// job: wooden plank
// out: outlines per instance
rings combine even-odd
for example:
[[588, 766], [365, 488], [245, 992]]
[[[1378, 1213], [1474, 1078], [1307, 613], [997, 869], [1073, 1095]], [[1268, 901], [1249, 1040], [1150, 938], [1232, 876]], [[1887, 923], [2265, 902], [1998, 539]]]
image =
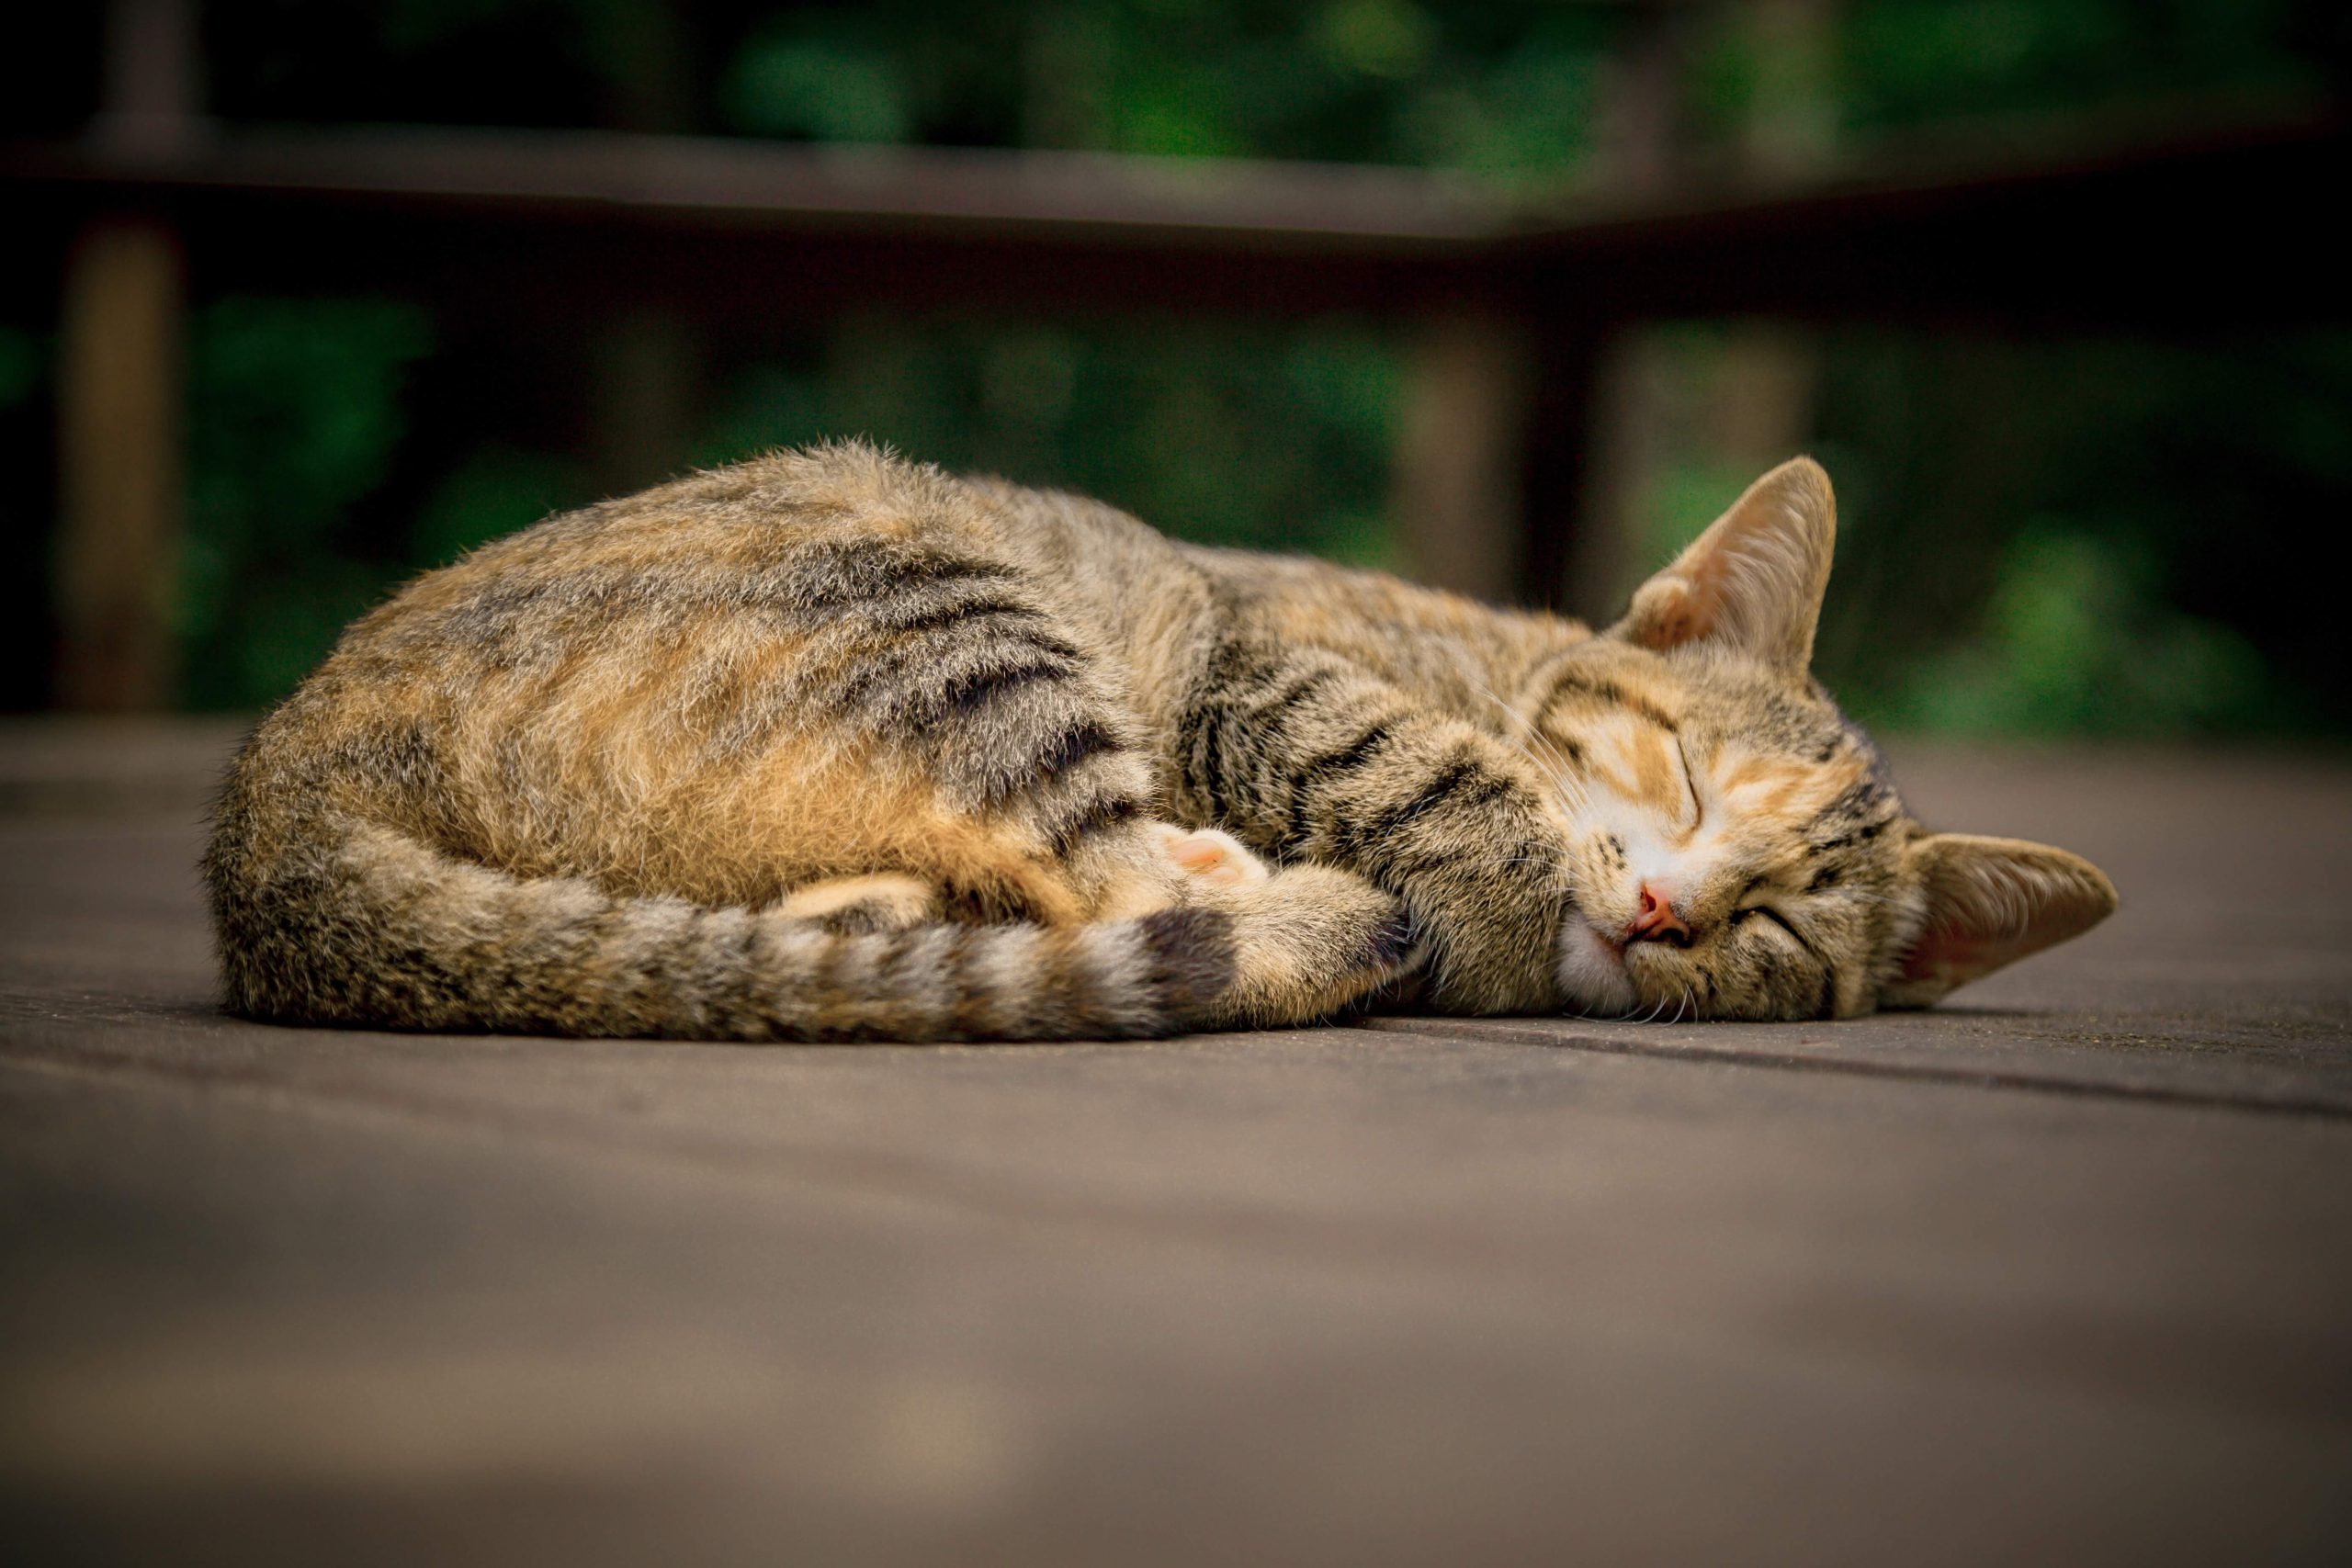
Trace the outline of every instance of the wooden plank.
[[[2316, 1038], [2267, 1063], [2209, 1051], [2214, 1104], [2153, 1103], [2089, 1073], [2079, 1094], [2018, 1093], [1985, 1070], [1910, 1077], [1783, 1070], [1774, 1032], [1723, 1027], [1713, 1059], [1668, 1059], [1687, 1032], [1644, 1030], [1655, 1055], [1529, 1048], [1526, 1023], [1304, 1031], [1130, 1046], [787, 1048], [441, 1037], [259, 1028], [218, 1015], [192, 872], [195, 802], [225, 729], [0, 726], [0, 1531], [40, 1560], [1023, 1562], [1583, 1560], [1801, 1562], [2333, 1561], [2352, 1544], [2352, 1117], [2258, 1115], [2273, 1071], [2324, 1096], [2341, 1071]], [[2037, 1055], [2101, 1008], [2238, 1040], [2343, 1000], [2344, 848], [2340, 764], [2129, 754], [1997, 757], [1912, 750], [1897, 759], [1916, 802], [1978, 827], [2052, 835], [2108, 860], [2127, 897], [2115, 930], [2018, 972], [1992, 1014], [1923, 1013], [1905, 1027], [1962, 1066]], [[2227, 938], [2291, 853], [2313, 893], [2307, 947]], [[2116, 1043], [2115, 1057], [2166, 1060], [2173, 1047]]]
[[[1988, 753], [1914, 744], [1895, 749], [1895, 769], [1912, 806], [1933, 822], [2066, 844], [2105, 866], [2123, 892], [2122, 912], [2092, 935], [1982, 983], [1937, 1010], [1833, 1025], [1613, 1025], [1589, 1021], [1376, 1021], [1373, 1026], [1530, 1045], [1564, 1044], [1707, 1060], [1713, 1058], [2322, 1112], [2352, 1110], [2352, 768], [2319, 758], [2206, 757], [2139, 750]], [[233, 723], [76, 725], [17, 721], [0, 728], [0, 932], [14, 962], [0, 972], [0, 989], [36, 1010], [100, 987], [194, 1009], [209, 991], [209, 964], [193, 879], [197, 818], [237, 728]], [[126, 955], [118, 927], [133, 913], [160, 924]], [[2295, 921], [2275, 919], [2274, 889], [2300, 888]]]
[[151, 1027], [125, 1039], [142, 1061], [12, 1044], [0, 1063], [6, 1292], [0, 1476], [18, 1539], [98, 1558], [185, 1541], [202, 1558], [314, 1561], [425, 1540], [444, 1560], [513, 1560], [539, 1524], [581, 1511], [615, 1557], [681, 1530], [697, 1555], [1009, 1561], [1425, 1561], [1450, 1553], [1720, 1561], [2206, 1561], [2222, 1549], [2281, 1561], [2346, 1543], [2346, 1347], [2352, 1129], [2097, 1101], [2064, 1101], [1329, 1032], [1123, 1049], [767, 1050], [296, 1035], [218, 1025], [171, 1048]]
[[2131, 1012], [2048, 1017], [1963, 1006], [1928, 1014], [1888, 1014], [1831, 1027], [1514, 1020], [1371, 1019], [1359, 1027], [1453, 1043], [1470, 1040], [1708, 1063], [1815, 1070], [1906, 1080], [2108, 1097], [2318, 1117], [2352, 1118], [2352, 1010], [2331, 1010], [2329, 1021], [2312, 1026], [2300, 1021], [2222, 1023], [2198, 1017], [2164, 1024]]

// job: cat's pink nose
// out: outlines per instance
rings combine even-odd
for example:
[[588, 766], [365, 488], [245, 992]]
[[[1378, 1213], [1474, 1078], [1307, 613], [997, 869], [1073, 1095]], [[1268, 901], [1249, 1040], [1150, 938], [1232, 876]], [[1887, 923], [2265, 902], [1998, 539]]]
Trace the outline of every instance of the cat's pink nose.
[[1679, 946], [1688, 946], [1691, 940], [1691, 931], [1686, 923], [1677, 916], [1666, 893], [1645, 882], [1641, 887], [1638, 915], [1627, 927], [1626, 941], [1668, 941]]

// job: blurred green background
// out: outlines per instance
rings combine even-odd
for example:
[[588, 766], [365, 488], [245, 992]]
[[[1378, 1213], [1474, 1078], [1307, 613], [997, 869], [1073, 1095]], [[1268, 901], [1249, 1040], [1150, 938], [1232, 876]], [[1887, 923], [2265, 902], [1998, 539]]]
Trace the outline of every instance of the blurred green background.
[[[1852, 328], [1783, 333], [1758, 352], [1751, 326], [1697, 321], [1650, 330], [1627, 356], [1644, 431], [1626, 496], [1629, 559], [1654, 565], [1736, 494], [1763, 455], [1724, 410], [1783, 388], [1772, 438], [1821, 454], [1839, 483], [1846, 534], [1822, 641], [1821, 673], [1871, 723], [1962, 734], [2345, 735], [2352, 727], [2333, 583], [2305, 558], [2352, 510], [2352, 333], [2052, 339]], [[1610, 86], [1640, 8], [1598, 3], [1171, 0], [958, 8], [888, 0], [826, 6], [597, 0], [213, 0], [203, 9], [206, 107], [230, 124], [368, 122], [616, 128], [768, 138], [1386, 163], [1447, 168], [1531, 189], [1608, 175], [1613, 159]], [[1407, 362], [1392, 333], [1348, 318], [1270, 329], [1201, 322], [1067, 328], [872, 314], [840, 320], [771, 358], [702, 348], [690, 460], [703, 464], [829, 434], [865, 433], [923, 457], [1096, 492], [1176, 533], [1385, 563], [1397, 559], [1390, 488]], [[182, 702], [194, 709], [255, 707], [285, 694], [356, 613], [406, 574], [610, 488], [579, 418], [589, 351], [560, 344], [526, 357], [392, 300], [198, 299], [193, 320]], [[1670, 152], [1680, 166], [1822, 164], [1902, 139], [2031, 115], [2278, 113], [2343, 99], [2352, 9], [2332, 0], [1794, 0], [1690, 8]], [[38, 708], [49, 699], [55, 341], [48, 302], [0, 301], [0, 455], [8, 460], [5, 705]], [[0, 65], [0, 122], [14, 134], [74, 130], [95, 101], [95, 28], [63, 17], [53, 43]]]

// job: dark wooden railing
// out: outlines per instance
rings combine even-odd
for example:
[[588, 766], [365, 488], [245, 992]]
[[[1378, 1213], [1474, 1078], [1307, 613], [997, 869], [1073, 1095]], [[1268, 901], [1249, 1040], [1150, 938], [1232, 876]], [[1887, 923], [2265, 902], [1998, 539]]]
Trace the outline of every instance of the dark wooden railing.
[[406, 294], [446, 311], [561, 327], [655, 309], [756, 340], [856, 306], [1057, 319], [1156, 312], [1275, 319], [1351, 311], [1409, 330], [1422, 389], [1403, 527], [1424, 576], [1470, 592], [1538, 601], [1557, 596], [1567, 540], [1594, 503], [1586, 488], [1595, 388], [1611, 342], [1645, 320], [1721, 314], [1928, 321], [1967, 330], [2189, 332], [2222, 325], [2345, 319], [2344, 249], [2331, 230], [2352, 167], [2352, 121], [2330, 116], [2233, 128], [2104, 136], [2081, 126], [1846, 166], [1802, 183], [1693, 182], [1636, 198], [1599, 191], [1517, 199], [1455, 177], [1391, 169], [1173, 162], [1068, 153], [820, 149], [622, 134], [378, 130], [208, 132], [197, 120], [120, 121], [77, 141], [0, 146], [14, 239], [0, 259], [10, 289], [62, 292], [61, 604], [71, 704], [132, 707], [163, 700], [176, 482], [178, 312], [187, 296], [225, 289]]

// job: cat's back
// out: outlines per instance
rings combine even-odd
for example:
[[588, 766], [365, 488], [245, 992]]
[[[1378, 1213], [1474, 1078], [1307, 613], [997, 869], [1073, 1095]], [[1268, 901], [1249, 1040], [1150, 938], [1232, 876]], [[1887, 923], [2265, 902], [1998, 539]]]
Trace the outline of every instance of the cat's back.
[[997, 729], [1017, 740], [1024, 716], [1047, 725], [1048, 685], [1015, 692], [1012, 677], [1086, 657], [1091, 637], [1066, 615], [1073, 540], [1101, 522], [1013, 488], [973, 483], [854, 442], [739, 463], [550, 519], [418, 579], [351, 628], [326, 662], [257, 732], [232, 773], [223, 820], [267, 821], [323, 799], [481, 863], [521, 872], [588, 874], [616, 891], [661, 891], [719, 902], [758, 901], [782, 880], [813, 877], [878, 836], [933, 821], [951, 774], [987, 762], [941, 754], [941, 723], [998, 692], [1019, 699], [989, 705]]
[[950, 561], [1010, 570], [1039, 553], [1041, 542], [1016, 508], [932, 467], [907, 462], [862, 443], [841, 443], [754, 458], [552, 517], [421, 577], [353, 626], [322, 674], [349, 676], [423, 659], [496, 670], [542, 660], [637, 623], [682, 646], [748, 615], [771, 632], [786, 629], [798, 615], [845, 611], [893, 581], [948, 572]]

